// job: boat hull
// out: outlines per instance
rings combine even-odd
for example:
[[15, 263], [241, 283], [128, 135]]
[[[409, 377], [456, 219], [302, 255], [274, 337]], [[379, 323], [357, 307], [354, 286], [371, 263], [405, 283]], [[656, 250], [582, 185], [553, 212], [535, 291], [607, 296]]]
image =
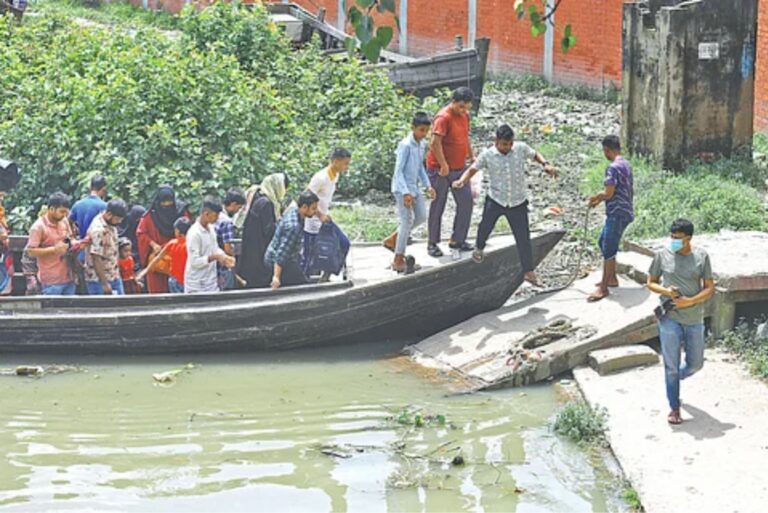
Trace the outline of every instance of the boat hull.
[[[316, 347], [373, 340], [410, 339], [426, 336], [463, 321], [477, 314], [500, 307], [523, 282], [516, 246], [510, 245], [488, 252], [482, 265], [468, 259], [448, 263], [410, 275], [359, 285], [350, 282], [289, 288], [278, 291], [254, 290], [188, 295], [151, 295], [100, 297], [29, 297], [0, 299], [0, 350], [9, 352], [124, 353], [136, 354], [159, 353], [252, 351], [284, 349], [306, 346]], [[554, 231], [534, 237], [534, 260], [539, 263], [561, 238], [564, 232]]]

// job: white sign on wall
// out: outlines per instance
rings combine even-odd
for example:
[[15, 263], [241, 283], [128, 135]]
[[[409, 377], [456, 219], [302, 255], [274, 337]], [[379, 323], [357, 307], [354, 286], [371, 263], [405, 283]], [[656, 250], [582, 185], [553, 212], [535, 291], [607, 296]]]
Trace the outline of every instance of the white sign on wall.
[[720, 58], [720, 46], [718, 42], [708, 42], [704, 43], [699, 43], [698, 50], [699, 60], [715, 60]]

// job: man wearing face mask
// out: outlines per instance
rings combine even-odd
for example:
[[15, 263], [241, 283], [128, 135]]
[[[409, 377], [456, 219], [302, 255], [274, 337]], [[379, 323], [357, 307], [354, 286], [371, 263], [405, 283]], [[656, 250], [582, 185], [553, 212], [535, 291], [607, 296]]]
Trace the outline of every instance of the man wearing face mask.
[[[671, 224], [671, 237], [667, 247], [657, 252], [650, 267], [647, 285], [652, 292], [659, 294], [663, 305], [658, 314], [658, 326], [665, 369], [666, 392], [671, 411], [668, 416], [669, 424], [680, 424], [682, 420], [680, 413], [680, 381], [691, 376], [702, 368], [704, 357], [704, 303], [714, 295], [715, 288], [709, 255], [704, 249], [692, 247], [691, 242], [694, 231], [693, 223], [685, 219], [678, 219]], [[685, 364], [680, 367], [681, 347], [685, 349]]]

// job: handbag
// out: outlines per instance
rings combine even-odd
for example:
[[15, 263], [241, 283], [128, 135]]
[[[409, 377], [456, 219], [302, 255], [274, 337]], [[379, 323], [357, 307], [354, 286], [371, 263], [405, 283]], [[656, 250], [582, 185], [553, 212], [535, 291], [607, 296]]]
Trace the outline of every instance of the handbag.
[[[151, 269], [151, 273], [152, 272], [169, 276], [171, 275], [171, 256], [167, 254], [160, 259], [154, 262], [154, 264]], [[152, 251], [149, 256], [148, 261], [152, 262], [160, 250], [156, 251]]]

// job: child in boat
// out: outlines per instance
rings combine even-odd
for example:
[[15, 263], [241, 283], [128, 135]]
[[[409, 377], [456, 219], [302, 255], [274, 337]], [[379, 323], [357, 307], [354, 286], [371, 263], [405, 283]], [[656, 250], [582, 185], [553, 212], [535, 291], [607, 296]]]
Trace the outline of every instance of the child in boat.
[[426, 138], [429, 133], [432, 121], [425, 112], [417, 112], [414, 117], [412, 123], [412, 132], [398, 143], [395, 169], [392, 179], [391, 189], [396, 201], [400, 223], [399, 229], [384, 240], [383, 245], [395, 254], [392, 268], [399, 273], [406, 272], [407, 268], [405, 251], [408, 239], [413, 229], [426, 221], [426, 202], [422, 191], [426, 188], [429, 198], [434, 200], [435, 192], [430, 183], [424, 164], [427, 147]]
[[187, 258], [186, 237], [191, 225], [190, 220], [185, 217], [180, 217], [174, 223], [174, 233], [175, 237], [165, 244], [159, 253], [150, 262], [146, 269], [142, 270], [136, 278], [139, 279], [149, 272], [161, 272], [168, 275], [168, 285], [170, 293], [184, 293], [184, 276]]
[[528, 216], [528, 190], [525, 177], [527, 160], [534, 160], [541, 165], [543, 170], [553, 178], [557, 178], [557, 171], [541, 154], [522, 141], [515, 141], [514, 130], [508, 125], [504, 124], [497, 129], [495, 144], [482, 152], [473, 165], [462, 174], [461, 178], [453, 183], [454, 188], [463, 188], [478, 171], [483, 171], [488, 184], [488, 189], [481, 221], [477, 233], [476, 248], [473, 253], [473, 259], [479, 263], [483, 261], [486, 242], [500, 216], [505, 216], [514, 234], [521, 265], [525, 274], [525, 280], [537, 287], [543, 286], [534, 272], [534, 268]]
[[135, 269], [135, 262], [132, 253], [132, 242], [127, 238], [123, 237], [119, 241], [118, 245], [119, 249], [119, 255], [118, 264], [121, 278], [125, 294], [137, 294], [141, 293], [141, 284], [136, 280]]

